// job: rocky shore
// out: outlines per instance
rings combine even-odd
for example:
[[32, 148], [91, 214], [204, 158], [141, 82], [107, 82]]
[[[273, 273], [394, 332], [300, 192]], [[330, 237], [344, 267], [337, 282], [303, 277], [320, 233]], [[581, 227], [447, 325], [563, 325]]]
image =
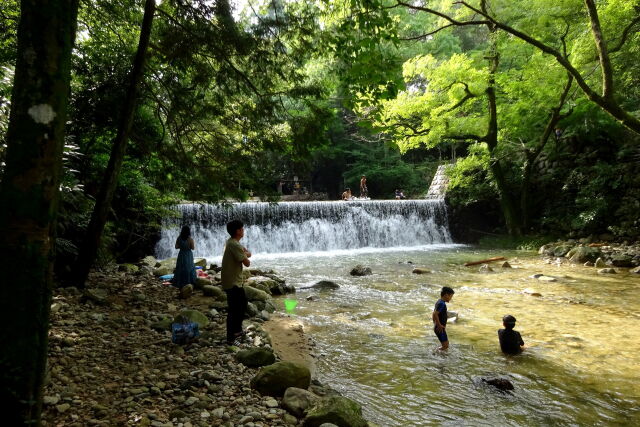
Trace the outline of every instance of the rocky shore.
[[[248, 332], [240, 346], [227, 346], [225, 342], [226, 296], [219, 286], [219, 270], [215, 265], [208, 271], [209, 278], [200, 278], [192, 295], [180, 300], [176, 289], [157, 278], [171, 268], [171, 261], [160, 263], [149, 257], [137, 265], [122, 265], [107, 271], [93, 272], [85, 290], [60, 288], [55, 291], [52, 303], [47, 380], [44, 392], [43, 426], [129, 425], [152, 426], [233, 426], [256, 427], [281, 426], [367, 426], [359, 405], [313, 379], [312, 346], [304, 335], [302, 326], [284, 315], [273, 313], [280, 304], [273, 296], [296, 291], [271, 271], [247, 270], [247, 295], [251, 302], [244, 325]], [[179, 319], [189, 319], [199, 324], [200, 338], [186, 346], [172, 343], [170, 324]]]
[[627, 270], [631, 273], [636, 273], [640, 274], [640, 243], [637, 242], [633, 244], [628, 243], [594, 242], [587, 238], [578, 240], [571, 239], [564, 241], [558, 241], [543, 245], [538, 252], [549, 263], [555, 262], [559, 264], [564, 263], [582, 264], [588, 267], [594, 267], [599, 274], [614, 274], [622, 270]]

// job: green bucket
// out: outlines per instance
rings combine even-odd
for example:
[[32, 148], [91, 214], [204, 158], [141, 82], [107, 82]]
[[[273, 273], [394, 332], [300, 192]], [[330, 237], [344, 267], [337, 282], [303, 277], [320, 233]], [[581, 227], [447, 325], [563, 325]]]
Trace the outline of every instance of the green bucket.
[[284, 302], [287, 313], [292, 313], [296, 307], [298, 302], [297, 300], [287, 299], [285, 299]]

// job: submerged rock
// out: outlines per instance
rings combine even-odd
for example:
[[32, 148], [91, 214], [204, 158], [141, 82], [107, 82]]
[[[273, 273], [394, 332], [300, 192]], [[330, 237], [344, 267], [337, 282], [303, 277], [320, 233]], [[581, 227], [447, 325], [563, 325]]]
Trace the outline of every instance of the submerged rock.
[[598, 272], [600, 274], [615, 274], [617, 273], [615, 269], [611, 268], [601, 268], [603, 269], [599, 269]]
[[337, 289], [341, 287], [333, 281], [324, 280], [320, 280], [312, 286], [300, 288], [303, 289], [317, 289], [322, 290], [331, 289]]
[[412, 271], [413, 274], [427, 274], [432, 273], [432, 271], [428, 269], [424, 268], [414, 268]]
[[640, 274], [640, 266], [629, 270], [629, 273], [636, 274]]
[[478, 272], [479, 271], [481, 273], [489, 273], [494, 271], [489, 264], [482, 264], [479, 268]]
[[512, 267], [509, 262], [505, 261], [501, 264], [501, 268], [505, 269], [509, 269], [512, 268]]
[[351, 270], [350, 274], [354, 276], [363, 276], [370, 275], [373, 273], [372, 272], [371, 268], [363, 266], [364, 265], [357, 265]]
[[487, 384], [492, 386], [501, 391], [509, 391], [514, 390], [514, 387], [512, 383], [507, 379], [502, 378], [488, 379], [482, 378], [482, 381]]
[[598, 268], [607, 268], [608, 266], [603, 258], [598, 258], [595, 262], [595, 267]]

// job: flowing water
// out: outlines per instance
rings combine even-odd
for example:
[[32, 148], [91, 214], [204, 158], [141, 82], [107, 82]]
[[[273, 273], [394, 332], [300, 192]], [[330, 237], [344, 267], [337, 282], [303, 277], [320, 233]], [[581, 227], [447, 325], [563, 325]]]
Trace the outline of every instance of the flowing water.
[[[333, 236], [319, 235], [301, 251], [291, 243], [273, 243], [271, 247], [293, 247], [295, 251], [257, 250], [270, 224], [264, 223], [255, 234], [249, 226], [243, 243], [253, 250], [252, 267], [272, 268], [298, 288], [311, 285], [319, 280], [332, 280], [341, 286], [335, 291], [300, 290], [292, 297], [299, 302], [294, 312], [316, 344], [318, 378], [362, 404], [366, 418], [383, 426], [468, 425], [640, 425], [640, 278], [624, 273], [608, 276], [597, 275], [592, 267], [545, 265], [532, 253], [478, 250], [450, 243], [445, 219], [427, 219], [413, 206], [415, 219], [390, 218], [396, 228], [372, 227], [377, 232], [391, 232], [397, 239], [387, 246], [383, 237], [368, 235], [369, 246], [355, 248]], [[438, 344], [432, 330], [431, 313], [443, 285], [454, 287], [456, 292], [448, 308], [459, 313], [459, 320], [447, 326], [451, 347], [447, 353], [434, 352]], [[504, 314], [513, 314], [528, 349], [521, 355], [510, 358], [499, 353], [497, 332]], [[463, 262], [501, 255], [508, 257], [514, 268], [483, 274], [475, 267], [463, 267]], [[199, 253], [219, 263], [221, 248], [205, 244], [206, 225], [194, 220], [196, 246], [206, 248]], [[340, 227], [357, 220], [360, 227], [385, 219], [369, 209], [359, 216], [344, 211], [341, 215], [352, 215], [341, 226], [337, 216], [323, 226]], [[514, 392], [502, 393], [483, 385], [481, 378], [507, 377], [515, 386]], [[372, 276], [354, 277], [348, 273], [355, 264], [372, 267]], [[543, 282], [529, 277], [537, 272], [556, 277], [557, 282]], [[326, 221], [313, 215], [297, 223], [300, 229], [314, 228], [304, 222]], [[432, 269], [432, 274], [416, 275], [411, 273], [416, 266]], [[281, 220], [270, 227], [294, 227]], [[209, 226], [221, 233], [221, 225]]]

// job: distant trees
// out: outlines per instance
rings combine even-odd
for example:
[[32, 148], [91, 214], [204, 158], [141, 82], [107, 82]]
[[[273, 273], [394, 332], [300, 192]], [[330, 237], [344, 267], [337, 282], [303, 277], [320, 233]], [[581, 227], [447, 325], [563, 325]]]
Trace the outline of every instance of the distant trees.
[[42, 2], [24, 0], [22, 4], [17, 39], [18, 53], [12, 90], [10, 119], [6, 139], [7, 144], [6, 161], [0, 184], [0, 269], [5, 276], [0, 287], [0, 322], [2, 329], [0, 336], [0, 398], [5, 408], [3, 423], [7, 425], [39, 425], [42, 402], [42, 389], [46, 363], [50, 306], [53, 283], [52, 273], [57, 210], [70, 80], [71, 52], [74, 43], [78, 2], [66, 0]]

